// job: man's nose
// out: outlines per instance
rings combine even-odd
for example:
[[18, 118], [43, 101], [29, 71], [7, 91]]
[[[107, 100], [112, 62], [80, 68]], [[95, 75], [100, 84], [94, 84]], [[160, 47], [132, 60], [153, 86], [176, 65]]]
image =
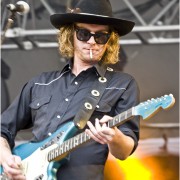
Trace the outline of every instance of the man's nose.
[[91, 36], [89, 40], [87, 42], [91, 44], [95, 44], [96, 42], [94, 38], [94, 36]]

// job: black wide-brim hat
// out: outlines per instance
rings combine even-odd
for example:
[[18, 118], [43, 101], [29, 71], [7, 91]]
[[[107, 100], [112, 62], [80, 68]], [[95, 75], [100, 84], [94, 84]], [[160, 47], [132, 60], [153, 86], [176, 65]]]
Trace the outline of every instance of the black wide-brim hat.
[[72, 9], [70, 9], [68, 13], [60, 13], [54, 14], [50, 16], [50, 20], [53, 26], [58, 29], [65, 25], [79, 22], [80, 23], [96, 24], [103, 25], [109, 25], [113, 27], [117, 31], [120, 36], [123, 36], [131, 32], [135, 24], [134, 22], [127, 20], [113, 17], [112, 12], [112, 8], [110, 3], [109, 0], [79, 0], [75, 7]]

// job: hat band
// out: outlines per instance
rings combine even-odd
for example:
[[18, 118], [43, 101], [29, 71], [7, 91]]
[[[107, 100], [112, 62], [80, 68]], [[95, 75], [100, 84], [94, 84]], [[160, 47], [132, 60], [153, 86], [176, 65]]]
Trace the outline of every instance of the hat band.
[[81, 13], [81, 12], [80, 8], [70, 9], [69, 7], [67, 11], [69, 13], [73, 13], [78, 14], [76, 13]]

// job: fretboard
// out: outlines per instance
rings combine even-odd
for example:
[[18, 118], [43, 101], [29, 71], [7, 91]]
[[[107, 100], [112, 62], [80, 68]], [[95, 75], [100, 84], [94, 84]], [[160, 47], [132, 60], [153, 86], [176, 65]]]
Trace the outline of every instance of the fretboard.
[[113, 118], [113, 119], [108, 122], [108, 127], [113, 127], [118, 126], [124, 123], [128, 120], [133, 116], [133, 108], [131, 108], [126, 111], [122, 113], [117, 115], [114, 117]]
[[[68, 153], [81, 145], [91, 140], [90, 136], [87, 133], [83, 132], [63, 142], [62, 144], [55, 148], [49, 151], [48, 156], [48, 160], [49, 162], [57, 159], [64, 154]], [[114, 117], [112, 120], [108, 121], [107, 127], [113, 127], [118, 126], [122, 124], [128, 120], [133, 116], [133, 108], [130, 109]]]

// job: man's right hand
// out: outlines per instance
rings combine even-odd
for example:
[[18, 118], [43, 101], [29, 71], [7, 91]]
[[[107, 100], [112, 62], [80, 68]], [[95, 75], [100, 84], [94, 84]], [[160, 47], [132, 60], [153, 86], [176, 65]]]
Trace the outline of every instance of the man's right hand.
[[8, 143], [7, 140], [1, 137], [0, 138], [0, 148], [1, 146], [0, 155], [0, 164], [2, 165], [4, 174], [9, 178], [13, 180], [26, 180], [26, 179], [22, 171], [21, 160], [21, 158], [19, 156], [13, 155], [12, 154]]

